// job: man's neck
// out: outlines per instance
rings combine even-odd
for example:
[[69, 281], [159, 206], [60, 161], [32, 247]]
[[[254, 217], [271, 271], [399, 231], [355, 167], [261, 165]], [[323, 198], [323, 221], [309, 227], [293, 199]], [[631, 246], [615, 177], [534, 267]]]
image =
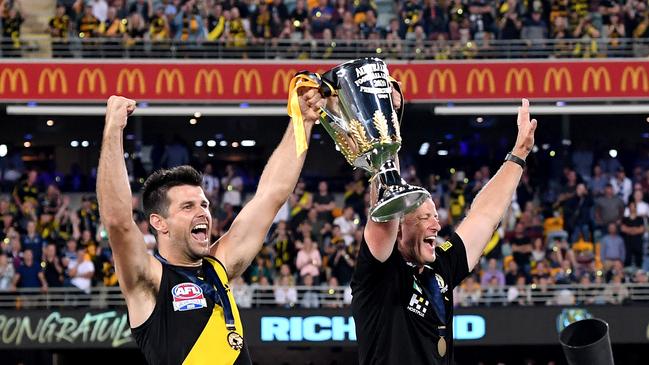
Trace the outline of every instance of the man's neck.
[[197, 267], [202, 264], [202, 260], [194, 260], [187, 257], [179, 253], [175, 255], [162, 247], [159, 252], [160, 256], [164, 259], [170, 264], [176, 266], [193, 267]]

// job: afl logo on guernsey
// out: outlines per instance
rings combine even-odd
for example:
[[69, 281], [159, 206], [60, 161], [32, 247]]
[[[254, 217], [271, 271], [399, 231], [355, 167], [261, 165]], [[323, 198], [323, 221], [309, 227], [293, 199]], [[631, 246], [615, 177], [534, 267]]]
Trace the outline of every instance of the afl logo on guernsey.
[[207, 306], [202, 289], [198, 285], [191, 283], [181, 283], [172, 288], [171, 292], [173, 299], [173, 305], [174, 311], [185, 311], [203, 308]]

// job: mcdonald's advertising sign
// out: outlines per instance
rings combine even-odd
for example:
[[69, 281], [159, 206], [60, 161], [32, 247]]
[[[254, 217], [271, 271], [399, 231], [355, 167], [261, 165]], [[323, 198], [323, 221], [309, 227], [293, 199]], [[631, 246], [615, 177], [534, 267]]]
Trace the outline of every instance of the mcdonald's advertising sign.
[[[0, 60], [0, 102], [28, 102], [32, 101], [65, 102], [79, 101], [90, 102], [103, 102], [112, 94], [124, 95], [140, 101], [178, 103], [286, 103], [289, 82], [298, 71], [307, 70], [321, 73], [337, 65], [333, 63], [278, 61], [267, 62], [186, 60], [138, 63], [124, 60], [42, 61], [22, 60], [21, 64], [12, 60]], [[525, 97], [538, 100], [593, 100], [649, 100], [649, 60], [629, 59], [605, 59], [601, 60], [526, 60], [522, 62], [514, 60], [483, 62], [466, 61], [440, 62], [433, 61], [419, 62], [388, 61], [391, 75], [400, 82], [407, 101], [418, 103], [443, 103], [449, 101], [471, 101], [478, 102], [513, 101]]]

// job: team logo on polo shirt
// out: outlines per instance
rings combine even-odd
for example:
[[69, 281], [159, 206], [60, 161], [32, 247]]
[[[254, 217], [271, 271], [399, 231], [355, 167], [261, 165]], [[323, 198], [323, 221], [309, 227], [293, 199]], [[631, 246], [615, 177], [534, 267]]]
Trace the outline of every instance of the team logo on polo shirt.
[[185, 311], [203, 308], [207, 306], [207, 304], [202, 290], [197, 284], [186, 282], [174, 286], [171, 291], [173, 298], [173, 305], [174, 311]]
[[414, 293], [411, 298], [407, 309], [412, 312], [417, 314], [422, 317], [425, 317], [425, 313], [427, 312], [427, 308], [429, 305], [429, 301], [425, 297], [418, 295]]
[[440, 274], [436, 273], [435, 272], [435, 277], [437, 281], [438, 285], [440, 289], [440, 293], [446, 293], [448, 290], [448, 286], [444, 281], [444, 280]]

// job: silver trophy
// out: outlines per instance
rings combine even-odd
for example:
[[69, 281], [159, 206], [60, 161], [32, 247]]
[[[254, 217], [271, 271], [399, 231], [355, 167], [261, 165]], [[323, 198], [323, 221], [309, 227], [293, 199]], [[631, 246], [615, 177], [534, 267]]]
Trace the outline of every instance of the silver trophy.
[[431, 196], [425, 189], [407, 184], [400, 176], [395, 160], [401, 145], [400, 126], [400, 118], [393, 106], [392, 97], [393, 84], [385, 62], [376, 58], [363, 58], [344, 63], [328, 71], [321, 76], [314, 74], [308, 74], [319, 80], [321, 93], [327, 97], [327, 105], [322, 109], [321, 118], [322, 123], [346, 159], [352, 166], [361, 168], [369, 172], [371, 180], [378, 180], [378, 202], [370, 209], [370, 216], [373, 221], [384, 222], [397, 218], [415, 209]]

